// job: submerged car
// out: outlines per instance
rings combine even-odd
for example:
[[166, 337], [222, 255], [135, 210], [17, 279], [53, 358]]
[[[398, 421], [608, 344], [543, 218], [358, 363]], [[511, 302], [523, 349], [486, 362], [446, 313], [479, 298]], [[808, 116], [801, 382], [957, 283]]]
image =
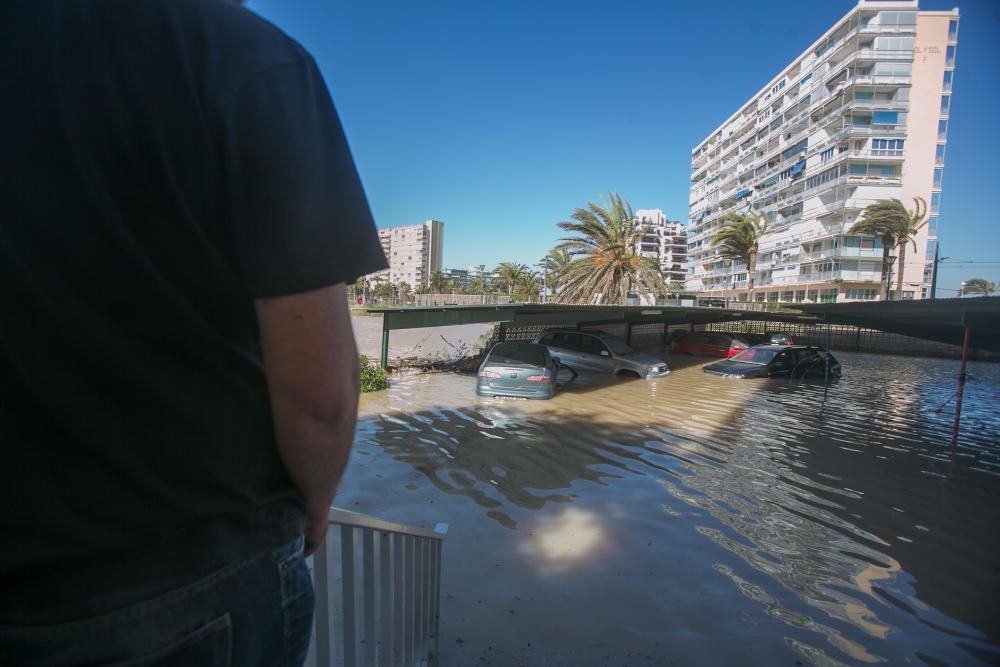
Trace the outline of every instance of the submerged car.
[[[560, 370], [567, 368], [561, 365], [559, 359], [550, 354], [547, 348], [543, 345], [519, 342], [504, 342], [494, 345], [479, 368], [477, 387], [477, 392], [480, 396], [543, 399], [551, 398], [558, 387], [558, 377]], [[575, 375], [573, 369], [566, 369]]]
[[666, 362], [654, 356], [637, 353], [619, 337], [603, 331], [586, 329], [547, 330], [535, 337], [532, 342], [546, 346], [550, 354], [559, 358], [561, 364], [575, 369], [641, 377], [656, 378], [668, 375], [670, 371]]
[[741, 337], [731, 334], [719, 332], [693, 332], [684, 335], [674, 344], [673, 353], [680, 354], [710, 356], [731, 357], [750, 347], [750, 343]]
[[704, 367], [704, 372], [733, 378], [778, 377], [794, 378], [815, 377], [838, 377], [841, 373], [841, 365], [830, 352], [818, 346], [796, 345], [758, 345], [749, 348], [726, 360], [717, 362]]

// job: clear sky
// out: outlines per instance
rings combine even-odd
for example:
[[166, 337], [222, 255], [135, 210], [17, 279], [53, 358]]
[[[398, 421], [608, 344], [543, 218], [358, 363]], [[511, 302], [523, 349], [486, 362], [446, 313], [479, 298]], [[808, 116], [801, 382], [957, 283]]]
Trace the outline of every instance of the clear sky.
[[[536, 264], [561, 234], [554, 224], [609, 190], [623, 194], [635, 208], [662, 208], [671, 219], [687, 220], [690, 150], [854, 5], [851, 0], [670, 2], [651, 0], [501, 0], [453, 0], [334, 2], [327, 0], [250, 0], [248, 6], [300, 41], [317, 59], [339, 110], [379, 227], [415, 224], [431, 218], [445, 222], [444, 266], [494, 265], [505, 260]], [[940, 243], [945, 260], [939, 281], [939, 296], [952, 296], [963, 278], [1000, 279], [1000, 0], [924, 0], [920, 9], [961, 9], [961, 20], [941, 211]]]

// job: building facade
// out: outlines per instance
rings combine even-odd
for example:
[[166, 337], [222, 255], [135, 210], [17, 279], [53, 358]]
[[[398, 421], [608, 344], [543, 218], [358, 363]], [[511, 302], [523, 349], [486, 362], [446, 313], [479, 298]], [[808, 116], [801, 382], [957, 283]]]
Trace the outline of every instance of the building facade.
[[429, 220], [421, 224], [394, 228], [379, 229], [378, 233], [382, 248], [389, 264], [389, 269], [370, 276], [370, 283], [387, 282], [393, 286], [405, 282], [412, 287], [429, 286], [432, 274], [441, 270], [443, 247], [443, 223], [435, 220]]
[[[924, 298], [928, 293], [937, 234], [958, 28], [959, 11], [919, 11], [916, 0], [886, 1], [863, 0], [692, 151], [687, 289], [711, 296], [747, 299], [747, 265], [721, 259], [710, 241], [726, 215], [733, 213], [764, 214], [770, 229], [761, 241], [754, 280], [756, 301], [780, 302], [857, 301], [878, 298], [882, 250], [879, 240], [848, 233], [866, 206], [882, 199], [899, 199], [910, 209], [916, 196], [928, 202], [928, 221], [906, 253], [903, 291], [893, 298]], [[891, 283], [894, 292], [898, 267], [894, 264]]]
[[465, 269], [450, 268], [442, 270], [442, 279], [445, 284], [450, 283], [454, 283], [456, 287], [464, 289], [468, 288], [470, 280], [469, 271]]
[[636, 251], [640, 256], [654, 259], [666, 283], [679, 289], [683, 289], [686, 276], [688, 242], [687, 231], [682, 223], [669, 220], [661, 209], [640, 209], [635, 211], [635, 217], [639, 224], [645, 227], [645, 232], [637, 244]]

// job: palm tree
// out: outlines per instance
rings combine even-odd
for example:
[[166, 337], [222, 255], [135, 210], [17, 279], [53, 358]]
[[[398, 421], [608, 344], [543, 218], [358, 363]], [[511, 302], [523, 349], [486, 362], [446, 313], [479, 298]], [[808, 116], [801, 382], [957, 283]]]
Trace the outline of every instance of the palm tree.
[[962, 286], [959, 292], [959, 296], [970, 294], [974, 294], [984, 296], [990, 296], [997, 292], [997, 284], [984, 278], [973, 278], [965, 281]]
[[431, 273], [430, 286], [434, 293], [439, 293], [443, 290], [445, 282], [444, 276], [440, 270], [436, 270]]
[[711, 246], [717, 249], [719, 257], [733, 261], [743, 261], [747, 267], [747, 281], [748, 301], [753, 302], [754, 278], [760, 242], [768, 232], [769, 222], [765, 214], [737, 214], [733, 213], [724, 217], [722, 223], [711, 238]]
[[644, 288], [658, 294], [665, 294], [667, 289], [660, 273], [635, 252], [645, 229], [635, 218], [630, 204], [616, 193], [609, 193], [607, 202], [601, 196], [601, 206], [590, 201], [586, 209], [577, 208], [571, 217], [573, 221], [558, 222], [558, 228], [577, 235], [562, 238], [558, 247], [574, 258], [560, 277], [563, 284], [563, 300], [570, 302], [606, 301], [624, 304], [630, 291], [637, 288]]
[[411, 287], [405, 281], [401, 281], [397, 286], [398, 301], [404, 303], [408, 301], [411, 291]]
[[538, 273], [530, 270], [526, 270], [518, 278], [513, 290], [513, 293], [518, 300], [522, 300], [526, 298], [538, 297], [541, 285]]
[[484, 281], [478, 277], [470, 281], [467, 290], [469, 294], [483, 295], [488, 293], [489, 291]]
[[926, 201], [920, 197], [914, 197], [914, 207], [913, 211], [907, 211], [899, 200], [890, 200], [905, 213], [906, 223], [902, 225], [902, 218], [899, 219], [901, 223], [896, 235], [897, 256], [896, 267], [897, 275], [896, 298], [901, 300], [903, 287], [905, 258], [907, 245], [912, 243], [915, 252], [917, 248], [915, 237], [919, 231], [928, 221], [925, 217], [927, 210]]
[[572, 262], [572, 258], [566, 248], [561, 246], [556, 246], [550, 250], [546, 256], [541, 260], [540, 265], [545, 272], [545, 279], [546, 285], [553, 293], [558, 291], [562, 284], [563, 279], [569, 266]]
[[513, 290], [515, 285], [528, 270], [526, 265], [513, 262], [501, 262], [493, 271], [494, 279], [499, 281], [507, 286], [507, 296], [513, 295]]
[[860, 220], [854, 224], [850, 230], [850, 234], [860, 234], [878, 237], [883, 247], [882, 264], [880, 284], [880, 299], [889, 300], [889, 289], [892, 260], [890, 254], [902, 233], [911, 223], [910, 214], [898, 200], [887, 200], [883, 199], [876, 202], [866, 207]]

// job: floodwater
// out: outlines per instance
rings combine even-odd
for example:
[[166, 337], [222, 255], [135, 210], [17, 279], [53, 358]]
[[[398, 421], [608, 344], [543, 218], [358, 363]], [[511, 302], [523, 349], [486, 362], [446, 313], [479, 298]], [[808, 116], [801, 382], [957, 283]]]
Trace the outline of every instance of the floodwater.
[[587, 378], [546, 402], [476, 398], [475, 378], [441, 373], [394, 376], [390, 390], [364, 396], [355, 450], [336, 505], [415, 526], [450, 523], [443, 563], [440, 657], [442, 666], [499, 665], [955, 665], [1000, 663], [1000, 365], [972, 364], [966, 390], [961, 435], [954, 451], [949, 447], [958, 362], [839, 352], [846, 375], [826, 388], [822, 383], [724, 379], [702, 373], [703, 358], [670, 358], [674, 373], [658, 381]]

